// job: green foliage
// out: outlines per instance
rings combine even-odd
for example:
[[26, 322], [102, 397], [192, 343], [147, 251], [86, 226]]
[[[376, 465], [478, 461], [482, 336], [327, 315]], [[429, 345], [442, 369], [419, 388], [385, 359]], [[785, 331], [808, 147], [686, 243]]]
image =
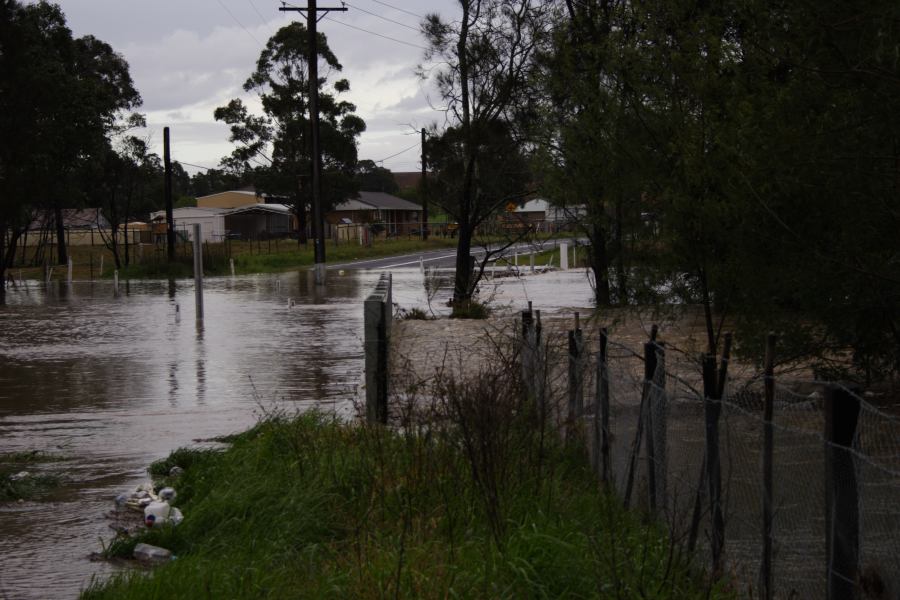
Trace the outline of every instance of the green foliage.
[[[121, 115], [141, 104], [141, 99], [131, 80], [127, 63], [107, 44], [89, 35], [74, 39], [59, 6], [46, 2], [23, 4], [15, 0], [5, 0], [0, 8], [0, 140], [0, 250], [0, 296], [5, 283], [4, 271], [15, 255], [17, 238], [36, 215], [84, 205], [85, 191], [78, 184], [78, 173], [84, 165], [101, 157], [111, 137], [129, 123], [120, 121]], [[65, 240], [57, 240], [61, 263], [65, 256]]]
[[[362, 160], [358, 163], [355, 175], [359, 189], [363, 191], [383, 192], [397, 195], [399, 191], [399, 187], [390, 170], [377, 165], [371, 160]], [[406, 198], [415, 201], [419, 198]]]
[[[4, 502], [39, 499], [49, 493], [61, 483], [61, 479], [56, 475], [36, 471], [37, 465], [42, 463], [64, 461], [65, 457], [55, 454], [34, 450], [0, 454], [0, 502]], [[24, 470], [29, 474], [23, 476], [19, 476]]]
[[[696, 577], [683, 557], [670, 552], [665, 532], [622, 510], [617, 500], [600, 492], [583, 458], [549, 442], [540, 453], [538, 435], [523, 422], [504, 421], [490, 448], [498, 472], [508, 473], [500, 480], [484, 479], [483, 464], [465, 451], [465, 436], [457, 426], [435, 428], [429, 436], [413, 428], [403, 434], [310, 413], [290, 419], [275, 416], [262, 421], [250, 436], [235, 438], [229, 450], [197, 453], [191, 458], [182, 450], [178, 460], [189, 464], [179, 481], [179, 504], [186, 517], [181, 526], [147, 530], [139, 540], [169, 548], [178, 559], [147, 573], [122, 573], [83, 592], [82, 598], [230, 597], [234, 598], [331, 597], [374, 598], [378, 597], [433, 598], [452, 596], [493, 598], [544, 597], [606, 597], [617, 590], [619, 595], [682, 598], [730, 598]], [[480, 401], [453, 409], [454, 421], [474, 424], [476, 406], [510, 416], [502, 398], [492, 405]], [[112, 547], [115, 554], [127, 555], [138, 540], [118, 540]], [[488, 495], [483, 483], [496, 480], [495, 495]]]
[[[567, 4], [556, 25], [553, 43], [541, 56], [540, 96], [544, 113], [534, 131], [542, 183], [558, 204], [584, 203], [589, 213], [583, 225], [596, 250], [592, 255], [599, 303], [654, 298], [699, 303], [708, 308], [706, 323], [709, 349], [717, 348], [720, 319], [732, 316], [742, 339], [759, 338], [768, 330], [781, 331], [785, 354], [814, 358], [821, 368], [842, 365], [868, 381], [900, 370], [900, 243], [894, 233], [897, 224], [900, 117], [887, 99], [897, 96], [900, 6], [889, 0], [877, 0], [860, 7], [831, 0], [824, 2], [803, 1], [774, 8], [765, 3], [643, 0], [634, 4], [592, 1]], [[755, 355], [762, 344], [749, 343], [740, 348]]]
[[439, 205], [458, 223], [457, 267], [454, 286], [454, 302], [469, 301], [475, 292], [477, 277], [467, 267], [475, 230], [510, 200], [524, 198], [530, 177], [522, 143], [517, 135], [531, 111], [527, 86], [530, 78], [532, 61], [543, 35], [550, 3], [535, 3], [528, 0], [461, 0], [461, 14], [457, 20], [449, 21], [436, 14], [428, 14], [421, 25], [428, 46], [424, 57], [435, 64], [422, 78], [431, 78], [447, 108], [448, 122], [442, 130], [433, 125], [425, 152], [434, 179], [428, 186], [429, 201]]
[[485, 319], [489, 317], [492, 312], [488, 303], [471, 299], [464, 301], [459, 301], [454, 303], [452, 312], [450, 318], [467, 319]]

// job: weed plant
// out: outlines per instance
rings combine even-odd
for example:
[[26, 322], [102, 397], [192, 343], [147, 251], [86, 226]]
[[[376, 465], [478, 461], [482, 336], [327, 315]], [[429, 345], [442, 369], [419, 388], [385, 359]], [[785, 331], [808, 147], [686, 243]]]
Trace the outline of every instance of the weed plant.
[[[721, 582], [711, 582], [693, 570], [687, 557], [670, 544], [666, 530], [627, 510], [600, 488], [581, 449], [565, 444], [558, 435], [545, 430], [546, 417], [536, 413], [521, 387], [515, 363], [485, 364], [473, 377], [464, 379], [439, 373], [407, 394], [390, 427], [344, 422], [313, 412], [296, 416], [270, 415], [245, 434], [234, 436], [226, 451], [180, 450], [152, 469], [164, 475], [176, 464], [185, 470], [175, 481], [185, 519], [181, 526], [148, 530], [138, 540], [171, 549], [178, 559], [150, 572], [129, 572], [84, 590], [82, 598], [432, 598], [731, 598]], [[129, 555], [138, 539], [117, 541], [109, 550], [112, 555]]]
[[[8, 453], [0, 453], [0, 502], [7, 502], [38, 499], [48, 494], [60, 485], [61, 479], [56, 475], [34, 471], [36, 466], [43, 463], [64, 461], [65, 457], [55, 454], [34, 450]], [[16, 475], [27, 470], [28, 475], [20, 477]]]

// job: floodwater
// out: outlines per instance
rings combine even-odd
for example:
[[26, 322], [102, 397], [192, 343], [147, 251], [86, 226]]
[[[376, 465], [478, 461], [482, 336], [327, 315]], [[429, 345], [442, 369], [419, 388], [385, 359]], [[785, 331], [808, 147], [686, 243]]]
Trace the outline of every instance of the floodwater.
[[[363, 375], [362, 334], [362, 303], [379, 277], [378, 271], [329, 272], [325, 286], [315, 286], [308, 271], [205, 280], [205, 318], [201, 327], [196, 324], [192, 280], [122, 282], [117, 297], [110, 282], [77, 282], [46, 289], [35, 282], [7, 292], [7, 304], [0, 307], [0, 453], [38, 450], [67, 459], [27, 467], [30, 472], [59, 474], [63, 487], [43, 500], [0, 504], [0, 598], [73, 598], [95, 577], [105, 577], [119, 567], [88, 558], [114, 535], [104, 514], [113, 508], [113, 497], [148, 479], [145, 467], [177, 447], [248, 428], [265, 410], [303, 410], [314, 406], [344, 415], [352, 415]], [[583, 271], [554, 276], [484, 282], [483, 291], [512, 304], [522, 304], [529, 296], [562, 306], [585, 306], [591, 292]], [[394, 271], [394, 302], [403, 308], [428, 306], [426, 278], [416, 269]], [[430, 299], [435, 313], [444, 313], [448, 290], [442, 289]], [[576, 292], [569, 279], [580, 282]]]
[[[113, 507], [113, 497], [146, 479], [147, 464], [192, 441], [242, 430], [251, 425], [263, 410], [318, 407], [350, 414], [362, 372], [362, 301], [377, 280], [376, 272], [330, 273], [326, 286], [315, 286], [306, 271], [273, 275], [206, 279], [204, 326], [196, 326], [193, 282], [144, 281], [121, 284], [119, 297], [114, 296], [111, 283], [80, 283], [47, 291], [32, 281], [29, 289], [9, 290], [6, 306], [0, 306], [0, 453], [35, 450], [61, 455], [69, 460], [38, 465], [27, 470], [60, 474], [66, 485], [47, 501], [0, 504], [0, 598], [73, 598], [92, 576], [110, 572], [115, 567], [88, 559], [112, 534], [103, 515]], [[403, 297], [404, 277], [397, 277], [397, 289]], [[420, 276], [409, 278], [408, 284], [422, 286]]]

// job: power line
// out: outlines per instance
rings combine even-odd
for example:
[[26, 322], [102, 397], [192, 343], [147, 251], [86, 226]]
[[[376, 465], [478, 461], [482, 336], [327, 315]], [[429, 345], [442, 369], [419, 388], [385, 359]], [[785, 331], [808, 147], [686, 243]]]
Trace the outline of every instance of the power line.
[[397, 156], [419, 146], [419, 143], [417, 143], [408, 147], [396, 153], [378, 160], [372, 161], [376, 163], [384, 162], [384, 161]]
[[249, 0], [249, 2], [251, 6], [256, 13], [260, 18], [264, 26], [268, 25], [267, 24], [267, 21], [260, 11], [258, 9], [253, 1], [254, 0]]
[[395, 6], [379, 0], [371, 0], [376, 3], [410, 15], [420, 19], [424, 19], [426, 17]]
[[177, 160], [177, 159], [172, 162], [177, 162], [178, 164], [183, 165], [189, 166], [209, 171], [210, 170], [217, 170], [216, 168], [212, 167], [208, 167], [194, 164], [183, 161]]
[[329, 17], [324, 17], [329, 21], [343, 25], [347, 27], [395, 42], [401, 44], [424, 50], [429, 50], [426, 47], [381, 34], [334, 19]]
[[244, 31], [258, 44], [260, 44], [259, 40], [251, 33], [222, 1], [223, 0], [217, 0], [218, 3]]
[[359, 7], [354, 6], [348, 2], [342, 2], [347, 6], [354, 9], [365, 13], [388, 22], [410, 29], [414, 31], [419, 32], [419, 28], [388, 18], [378, 14]]

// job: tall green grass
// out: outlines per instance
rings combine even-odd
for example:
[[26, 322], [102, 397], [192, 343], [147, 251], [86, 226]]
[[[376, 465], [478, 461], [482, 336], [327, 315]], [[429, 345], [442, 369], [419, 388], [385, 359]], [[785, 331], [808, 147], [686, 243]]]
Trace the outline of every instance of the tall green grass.
[[[540, 422], [523, 404], [513, 376], [495, 372], [493, 379], [464, 382], [441, 380], [429, 391], [433, 404], [404, 410], [399, 429], [342, 422], [320, 414], [270, 417], [245, 434], [234, 437], [227, 451], [181, 450], [153, 470], [164, 475], [176, 463], [185, 470], [174, 482], [186, 520], [178, 527], [148, 530], [139, 540], [171, 549], [178, 558], [150, 572], [130, 572], [84, 591], [82, 598], [383, 598], [555, 598], [568, 597], [723, 598], [732, 596], [691, 569], [689, 559], [668, 543], [667, 531], [624, 509], [617, 500], [600, 489], [581, 451], [540, 430]], [[121, 540], [109, 548], [112, 554], [128, 555], [137, 540]]]

